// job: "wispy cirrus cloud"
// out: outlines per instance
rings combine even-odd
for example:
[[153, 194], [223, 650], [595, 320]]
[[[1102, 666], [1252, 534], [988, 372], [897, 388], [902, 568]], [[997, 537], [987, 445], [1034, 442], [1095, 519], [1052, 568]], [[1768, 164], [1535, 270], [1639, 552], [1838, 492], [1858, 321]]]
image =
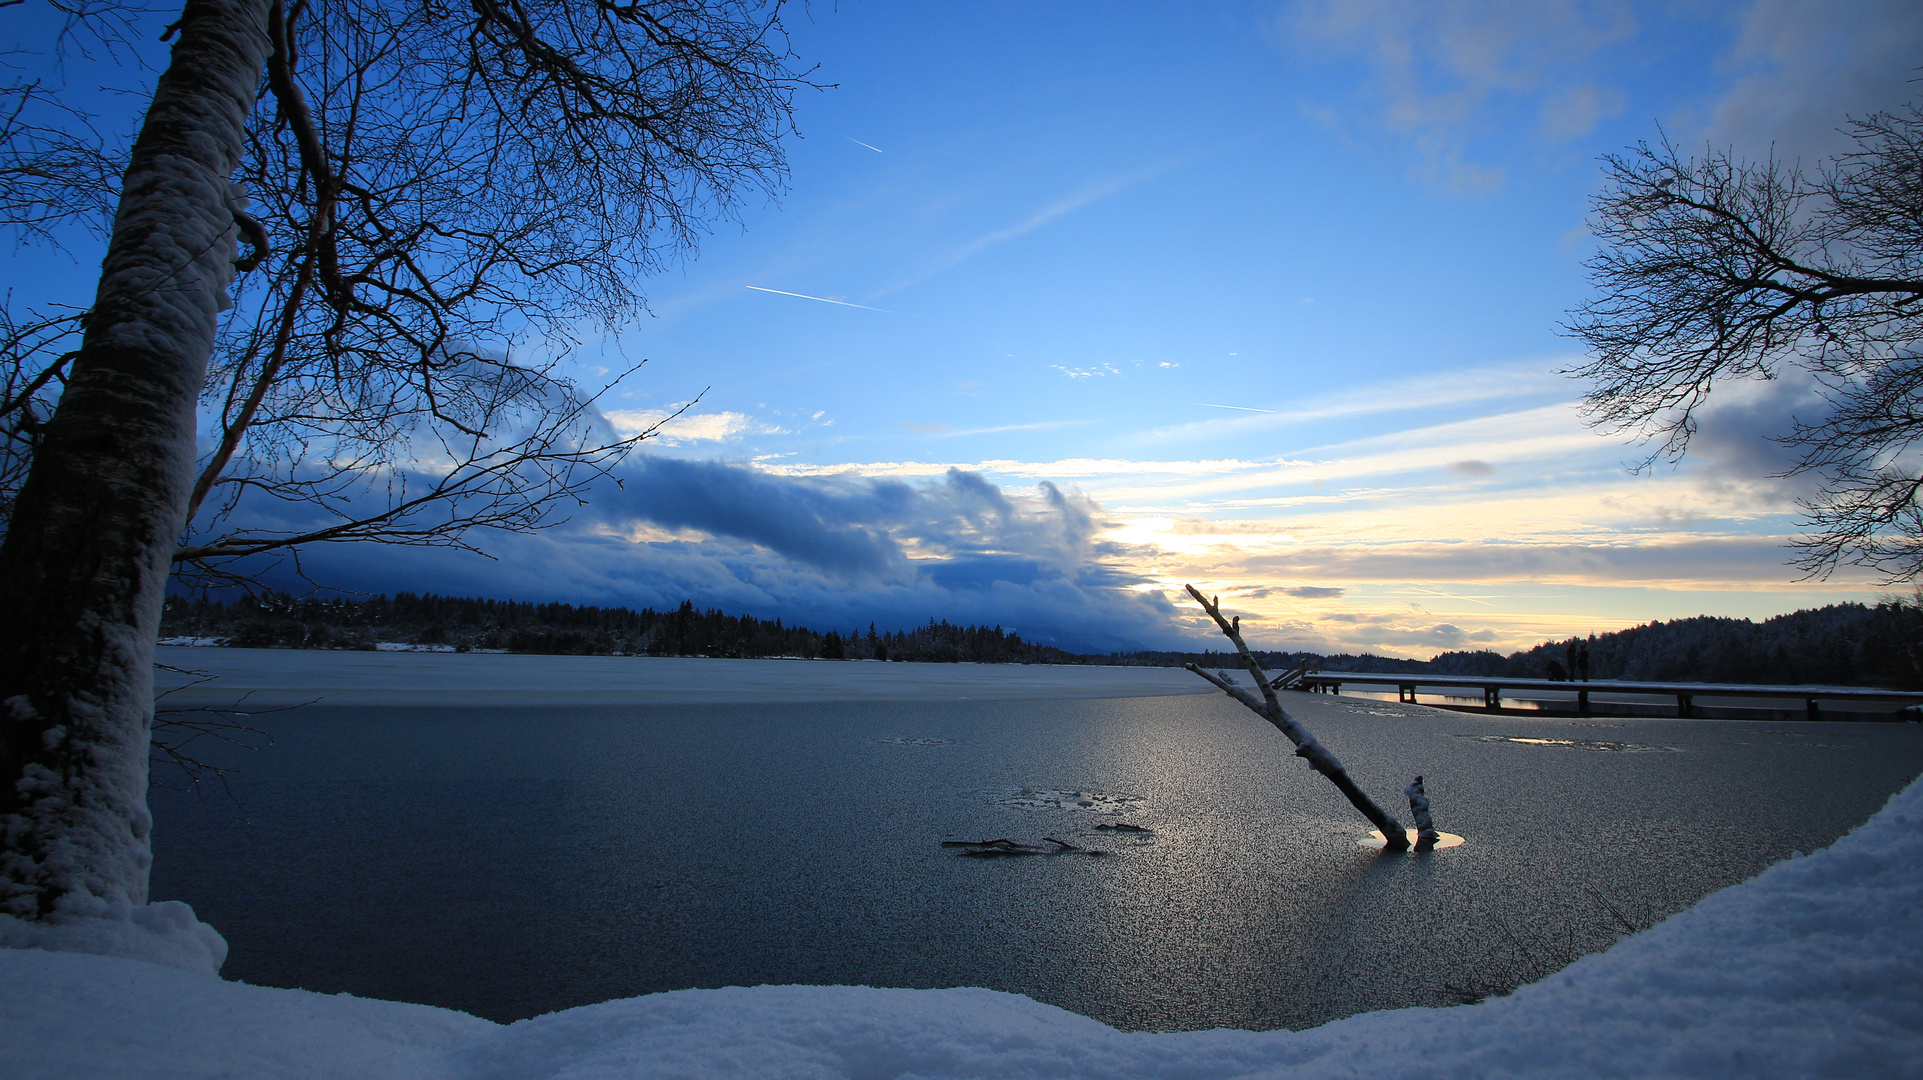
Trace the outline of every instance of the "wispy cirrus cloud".
[[798, 463], [771, 465], [769, 470], [793, 476], [851, 475], [874, 476], [914, 476], [941, 475], [954, 467], [1007, 477], [1076, 480], [1104, 476], [1165, 475], [1206, 476], [1264, 466], [1272, 463], [1242, 459], [1142, 460], [1115, 458], [1070, 458], [1045, 461], [1025, 461], [1013, 459], [984, 459], [972, 462], [916, 462], [908, 461], [853, 463], [826, 465]]
[[1277, 458], [1070, 458], [1035, 461], [996, 458], [948, 462], [881, 461], [828, 464], [790, 463], [769, 466], [771, 470], [794, 476], [849, 475], [908, 477], [937, 475], [956, 467], [1012, 479], [1044, 478], [1082, 482], [1103, 493], [1105, 499], [1193, 499], [1321, 481], [1381, 479], [1419, 471], [1443, 472], [1452, 464], [1472, 460], [1486, 464], [1586, 451], [1621, 456], [1582, 426], [1570, 404], [1558, 404], [1494, 416], [1429, 426], [1301, 450]]
[[1095, 420], [1075, 419], [1001, 425], [955, 430], [945, 430], [941, 433], [943, 438], [953, 438], [991, 434], [1000, 434], [1021, 431], [1041, 431], [1093, 424]]
[[1515, 402], [1541, 396], [1575, 397], [1575, 385], [1554, 369], [1575, 364], [1574, 357], [1463, 369], [1372, 384], [1302, 402], [1227, 404], [1195, 402], [1199, 406], [1253, 413], [1247, 417], [1210, 415], [1203, 419], [1153, 429], [1140, 437], [1146, 442], [1179, 442], [1189, 440], [1217, 440], [1326, 420], [1347, 419], [1492, 402]]
[[869, 295], [868, 299], [876, 299], [922, 283], [987, 250], [1035, 231], [1057, 220], [1120, 192], [1133, 185], [1156, 177], [1193, 159], [1192, 155], [1164, 159], [1141, 169], [1091, 182], [1063, 197], [1049, 203], [1020, 221], [991, 231], [940, 254], [911, 275]]

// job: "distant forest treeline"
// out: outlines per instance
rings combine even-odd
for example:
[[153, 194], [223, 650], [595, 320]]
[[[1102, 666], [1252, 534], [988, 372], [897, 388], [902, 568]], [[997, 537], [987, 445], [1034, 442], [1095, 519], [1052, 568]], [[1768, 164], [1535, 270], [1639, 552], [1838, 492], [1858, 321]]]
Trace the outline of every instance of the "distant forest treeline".
[[1649, 624], [1585, 639], [1550, 642], [1505, 657], [1491, 651], [1443, 653], [1429, 662], [1428, 669], [1440, 674], [1545, 676], [1550, 659], [1564, 664], [1569, 643], [1588, 645], [1590, 675], [1593, 679], [1875, 686], [1896, 689], [1923, 689], [1923, 604], [1887, 602], [1873, 607], [1850, 602], [1755, 621], [1705, 616]]
[[[1705, 616], [1649, 624], [1606, 634], [1548, 642], [1506, 656], [1493, 651], [1447, 652], [1425, 661], [1345, 654], [1321, 658], [1320, 670], [1395, 673], [1547, 678], [1551, 659], [1566, 666], [1569, 645], [1588, 646], [1590, 678], [1644, 681], [1687, 681], [1789, 685], [1810, 684], [1923, 690], [1923, 604], [1887, 602], [1873, 607], [1851, 602], [1773, 617], [1762, 622]], [[1233, 653], [1138, 653], [1130, 662], [1182, 664], [1190, 661], [1209, 668], [1240, 667]], [[1285, 671], [1314, 653], [1258, 651], [1257, 658], [1271, 672]]]
[[[272, 593], [226, 602], [170, 596], [163, 621], [163, 636], [218, 638], [235, 647], [373, 649], [383, 643], [542, 654], [758, 657], [996, 663], [1240, 667], [1233, 653], [1149, 651], [1086, 656], [1024, 641], [999, 627], [958, 626], [938, 620], [908, 631], [818, 631], [684, 604], [671, 612], [401, 594], [363, 599], [300, 599]], [[1321, 670], [1545, 677], [1551, 660], [1564, 661], [1570, 644], [1587, 645], [1592, 679], [1854, 685], [1923, 690], [1923, 606], [1913, 603], [1849, 604], [1795, 612], [1762, 622], [1707, 616], [1656, 623], [1583, 639], [1549, 642], [1506, 656], [1492, 651], [1443, 653], [1426, 662], [1371, 655], [1257, 651], [1257, 659], [1273, 673], [1285, 671], [1306, 659], [1319, 659]]]
[[637, 655], [945, 662], [1078, 664], [1102, 661], [1027, 642], [999, 627], [964, 627], [936, 621], [906, 632], [816, 630], [713, 610], [698, 610], [690, 600], [671, 612], [473, 599], [406, 593], [362, 599], [299, 599], [271, 592], [229, 602], [173, 596], [166, 600], [162, 636], [217, 638], [236, 648], [372, 649], [389, 644], [556, 655]]

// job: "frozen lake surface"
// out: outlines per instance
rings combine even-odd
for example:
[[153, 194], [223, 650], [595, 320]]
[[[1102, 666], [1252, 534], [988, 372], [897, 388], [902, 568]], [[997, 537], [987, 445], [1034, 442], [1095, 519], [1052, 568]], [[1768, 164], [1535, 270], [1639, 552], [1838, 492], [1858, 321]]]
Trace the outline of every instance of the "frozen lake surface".
[[[1923, 769], [1923, 730], [1915, 725], [1483, 717], [1382, 702], [1292, 693], [1285, 701], [1380, 799], [1423, 772], [1442, 828], [1469, 838], [1462, 849], [1385, 857], [1357, 846], [1367, 827], [1270, 727], [1220, 695], [1182, 696], [1186, 672], [1150, 672], [1163, 696], [1071, 697], [1146, 676], [1129, 670], [610, 659], [638, 673], [665, 662], [702, 682], [663, 692], [768, 695], [705, 703], [602, 704], [565, 695], [613, 693], [577, 658], [278, 653], [170, 649], [175, 666], [287, 671], [283, 690], [335, 690], [309, 657], [399, 660], [368, 693], [413, 693], [406, 680], [447, 660], [480, 662], [438, 688], [447, 704], [324, 704], [262, 718], [276, 744], [245, 758], [232, 801], [156, 791], [154, 898], [187, 900], [232, 943], [227, 978], [447, 1006], [501, 1021], [654, 990], [782, 983], [984, 987], [1019, 992], [1126, 1029], [1301, 1028], [1370, 1009], [1429, 1004], [1535, 977], [1614, 939], [1621, 916], [1642, 927], [1795, 851], [1826, 846]], [[1049, 837], [1110, 853], [989, 860], [960, 857], [941, 840]], [[562, 702], [485, 701], [551, 676]], [[1119, 822], [1153, 829], [1139, 835], [1097, 828]], [[751, 664], [802, 673], [761, 678]]]
[[178, 671], [161, 671], [156, 677], [156, 690], [172, 691], [163, 706], [223, 704], [247, 693], [249, 706], [297, 704], [316, 700], [329, 705], [696, 704], [864, 700], [950, 700], [1125, 697], [1214, 693], [1202, 680], [1187, 671], [1170, 668], [930, 664], [681, 658], [282, 650], [161, 647], [157, 657], [162, 664], [218, 676], [217, 682], [199, 683]]

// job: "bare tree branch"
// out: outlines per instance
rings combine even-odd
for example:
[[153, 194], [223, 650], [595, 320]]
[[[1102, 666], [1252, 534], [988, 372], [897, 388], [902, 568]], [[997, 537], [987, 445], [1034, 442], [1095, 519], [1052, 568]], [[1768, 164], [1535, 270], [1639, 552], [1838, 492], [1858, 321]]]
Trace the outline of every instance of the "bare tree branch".
[[[314, 542], [442, 543], [477, 551], [468, 530], [543, 528], [655, 428], [626, 438], [607, 431], [594, 405], [613, 383], [584, 391], [547, 365], [512, 361], [520, 340], [564, 345], [582, 316], [614, 324], [640, 308], [634, 282], [693, 245], [702, 222], [731, 213], [741, 183], [778, 187], [782, 168], [775, 138], [785, 130], [792, 88], [805, 84], [785, 70], [777, 8], [737, 1], [581, 5], [549, 0], [477, 3], [468, 13], [367, 0], [312, 9], [275, 5], [266, 85], [275, 108], [255, 114], [245, 179], [281, 260], [243, 293], [211, 372], [207, 401], [219, 411], [220, 435], [200, 465], [189, 532], [176, 561], [206, 574], [212, 563]], [[275, 504], [298, 506], [329, 519], [310, 528], [266, 533], [237, 523]]]
[[[216, 764], [199, 756], [194, 744], [209, 739], [255, 753], [275, 741], [268, 732], [240, 721], [292, 710], [316, 703], [319, 699], [293, 705], [255, 709], [245, 707], [251, 692], [243, 694], [228, 706], [155, 708], [151, 754], [153, 763], [166, 766], [184, 778], [186, 789], [205, 799], [203, 784], [209, 779], [218, 780], [228, 798], [238, 803], [229, 781], [239, 770], [235, 766]], [[211, 673], [156, 663], [155, 668], [191, 677], [187, 683], [156, 695], [157, 705], [173, 694], [217, 680]], [[150, 785], [166, 788], [166, 781], [150, 772]]]
[[83, 314], [70, 311], [53, 315], [29, 314], [25, 322], [16, 322], [8, 305], [0, 305], [0, 533], [11, 518], [13, 503], [37, 450], [76, 351]]
[[1591, 226], [1603, 246], [1587, 265], [1600, 295], [1573, 312], [1567, 329], [1592, 349], [1591, 360], [1567, 372], [1591, 382], [1584, 404], [1592, 423], [1607, 430], [1632, 433], [1654, 445], [1648, 462], [1683, 455], [1697, 429], [1697, 414], [1719, 379], [1776, 377], [1794, 368], [1815, 376], [1828, 414], [1799, 420], [1782, 438], [1799, 456], [1791, 472], [1819, 476], [1823, 493], [1804, 504], [1806, 530], [1796, 542], [1796, 565], [1816, 577], [1848, 564], [1870, 567], [1892, 581], [1914, 580], [1923, 570], [1923, 525], [1916, 503], [1923, 470], [1918, 451], [1923, 428], [1923, 204], [1923, 114], [1913, 107], [1852, 122], [1857, 149], [1824, 164], [1814, 177], [1772, 160], [1753, 165], [1717, 151], [1686, 160], [1666, 141], [1605, 159], [1609, 188], [1596, 200]]

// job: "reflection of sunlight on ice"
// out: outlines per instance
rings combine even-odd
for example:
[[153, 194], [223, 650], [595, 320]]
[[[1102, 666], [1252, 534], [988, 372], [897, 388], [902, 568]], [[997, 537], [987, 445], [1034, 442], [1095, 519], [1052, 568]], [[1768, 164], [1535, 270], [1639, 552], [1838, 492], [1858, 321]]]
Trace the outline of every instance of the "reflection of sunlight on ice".
[[1640, 753], [1680, 752], [1674, 747], [1607, 741], [1491, 735], [1475, 736], [1451, 736], [1486, 742], [1559, 747], [1592, 751]]
[[[1386, 847], [1386, 839], [1380, 830], [1371, 830], [1367, 837], [1358, 840], [1358, 846], [1375, 850], [1380, 850]], [[1439, 832], [1435, 850], [1442, 850], [1461, 846], [1466, 842], [1463, 836], [1445, 832]], [[1412, 853], [1417, 839], [1417, 829], [1405, 829]]]

